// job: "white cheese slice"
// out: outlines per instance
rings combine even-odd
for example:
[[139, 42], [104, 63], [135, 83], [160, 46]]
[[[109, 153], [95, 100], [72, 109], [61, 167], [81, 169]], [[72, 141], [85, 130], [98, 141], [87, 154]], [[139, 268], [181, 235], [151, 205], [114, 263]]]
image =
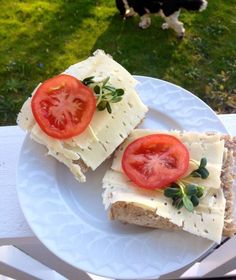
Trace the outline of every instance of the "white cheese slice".
[[206, 157], [208, 161], [207, 167], [213, 175], [204, 180], [198, 181], [194, 179], [189, 180], [189, 182], [203, 185], [206, 187], [204, 196], [200, 200], [199, 206], [195, 207], [193, 213], [189, 212], [184, 208], [177, 210], [172, 205], [172, 200], [164, 196], [161, 190], [148, 190], [137, 187], [124, 173], [121, 166], [121, 160], [123, 152], [126, 146], [135, 139], [142, 136], [158, 132], [151, 130], [141, 130], [135, 129], [130, 136], [119, 148], [116, 152], [112, 165], [111, 170], [107, 171], [103, 180], [104, 193], [103, 194], [103, 202], [107, 210], [113, 203], [119, 201], [132, 202], [137, 204], [145, 209], [150, 209], [158, 215], [169, 220], [174, 224], [193, 234], [201, 236], [220, 243], [221, 239], [224, 222], [225, 200], [223, 192], [220, 186], [220, 176], [224, 150], [224, 142], [220, 140], [220, 135], [208, 136], [206, 134], [192, 133], [188, 132], [182, 133], [175, 131], [167, 133], [174, 135], [184, 142], [190, 152], [190, 158], [199, 161], [202, 156]]
[[94, 55], [83, 61], [69, 67], [64, 73], [71, 75], [81, 80], [87, 77], [93, 76], [98, 80], [103, 80], [109, 76], [109, 83], [114, 87], [124, 89], [125, 93], [120, 102], [111, 104], [113, 114], [109, 114], [106, 110], [102, 111], [96, 110], [90, 124], [82, 134], [65, 140], [57, 140], [47, 135], [40, 129], [33, 116], [31, 109], [31, 98], [28, 99], [23, 106], [17, 120], [19, 126], [30, 132], [31, 138], [47, 147], [50, 154], [67, 165], [78, 180], [82, 182], [85, 181], [85, 177], [80, 168], [75, 166], [75, 161], [81, 158], [88, 167], [94, 170], [107, 158], [111, 155], [114, 151], [127, 137], [130, 133], [141, 121], [144, 117], [148, 109], [142, 102], [135, 89], [137, 82], [129, 72], [102, 51], [97, 51]]

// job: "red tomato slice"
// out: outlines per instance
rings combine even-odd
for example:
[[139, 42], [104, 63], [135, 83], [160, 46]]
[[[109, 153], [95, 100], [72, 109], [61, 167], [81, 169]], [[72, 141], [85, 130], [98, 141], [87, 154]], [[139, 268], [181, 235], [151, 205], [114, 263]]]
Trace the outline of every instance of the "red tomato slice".
[[189, 152], [183, 143], [175, 137], [167, 134], [152, 134], [150, 135], [139, 138], [128, 145], [123, 153], [122, 162], [122, 167], [126, 175], [139, 187], [150, 189], [163, 188], [174, 182], [186, 173], [189, 165]]
[[31, 104], [33, 114], [41, 129], [48, 135], [54, 138], [61, 139], [66, 139], [78, 135], [84, 131], [89, 124], [96, 109], [96, 100], [93, 91], [77, 79], [71, 76], [65, 74], [61, 74], [47, 80], [41, 84], [33, 96]]

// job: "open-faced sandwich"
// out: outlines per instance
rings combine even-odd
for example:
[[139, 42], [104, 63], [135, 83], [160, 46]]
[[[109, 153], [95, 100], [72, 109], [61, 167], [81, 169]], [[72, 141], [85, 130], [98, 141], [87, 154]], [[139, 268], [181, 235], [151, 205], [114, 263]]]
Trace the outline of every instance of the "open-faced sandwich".
[[175, 131], [165, 132], [143, 129], [135, 129], [121, 146], [116, 151], [111, 169], [107, 171], [103, 180], [104, 191], [103, 196], [103, 201], [106, 209], [109, 209], [109, 215], [111, 219], [142, 226], [164, 229], [183, 230], [214, 241], [220, 244], [222, 236], [232, 236], [236, 231], [233, 214], [234, 208], [233, 188], [234, 178], [234, 168], [236, 152], [236, 139], [218, 134], [212, 134], [192, 132], [183, 132]]
[[140, 99], [135, 89], [137, 82], [120, 64], [116, 62], [102, 51], [98, 50], [89, 58], [70, 67], [63, 73], [44, 82], [37, 87], [30, 98], [27, 99], [22, 108], [17, 120], [19, 126], [29, 132], [31, 138], [41, 144], [46, 146], [49, 154], [69, 167], [75, 178], [81, 182], [87, 180], [84, 174], [90, 167], [93, 171], [106, 159], [111, 155], [114, 151], [127, 137], [130, 133], [142, 120], [145, 116], [147, 108]]

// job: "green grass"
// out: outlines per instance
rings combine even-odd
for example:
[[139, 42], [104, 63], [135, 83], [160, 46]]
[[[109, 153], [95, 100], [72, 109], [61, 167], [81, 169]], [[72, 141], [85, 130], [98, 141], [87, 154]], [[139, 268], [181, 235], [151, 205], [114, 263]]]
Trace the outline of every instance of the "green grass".
[[70, 65], [86, 58], [98, 48], [103, 49], [133, 74], [150, 76], [169, 81], [181, 86], [197, 95], [219, 113], [236, 113], [236, 5], [235, 0], [210, 0], [207, 10], [202, 13], [197, 13], [182, 11], [180, 18], [185, 23], [186, 37], [181, 41], [177, 40], [174, 32], [170, 30], [161, 30], [162, 19], [152, 15], [152, 26], [145, 31], [138, 28], [138, 16], [123, 22], [116, 9], [113, 0], [82, 0], [78, 1], [62, 0], [47, 1], [7, 0], [1, 0], [0, 22], [0, 125], [15, 124], [16, 116], [22, 104], [39, 82], [60, 73]]

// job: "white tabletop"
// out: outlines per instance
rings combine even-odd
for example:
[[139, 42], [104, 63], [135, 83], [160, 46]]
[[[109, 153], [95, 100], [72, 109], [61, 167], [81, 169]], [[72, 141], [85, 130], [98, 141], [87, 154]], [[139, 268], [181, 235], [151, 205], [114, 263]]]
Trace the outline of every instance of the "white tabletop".
[[[27, 223], [24, 217], [19, 204], [16, 191], [16, 172], [19, 153], [26, 133], [16, 126], [4, 126], [0, 128], [0, 202], [0, 244], [19, 244], [22, 242], [32, 242], [34, 235]], [[218, 115], [230, 134], [236, 136], [236, 114], [227, 114], [223, 115]]]

